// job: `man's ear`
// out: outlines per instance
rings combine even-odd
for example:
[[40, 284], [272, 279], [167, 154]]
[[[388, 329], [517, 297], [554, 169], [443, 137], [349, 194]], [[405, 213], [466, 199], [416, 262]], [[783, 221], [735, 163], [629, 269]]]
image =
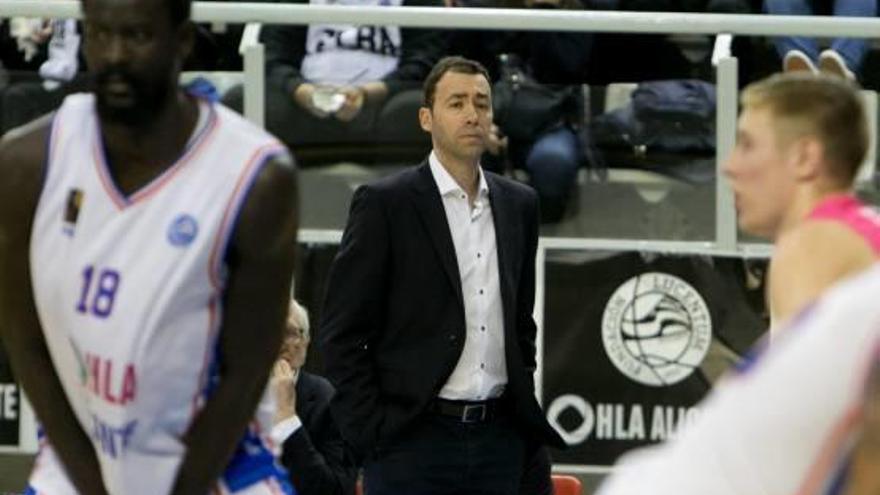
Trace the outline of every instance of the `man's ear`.
[[184, 66], [192, 54], [194, 50], [196, 38], [196, 34], [197, 26], [191, 21], [186, 21], [179, 26], [177, 30], [178, 42], [178, 49], [181, 66]]
[[419, 112], [419, 120], [420, 126], [425, 132], [432, 133], [432, 113], [430, 109], [426, 107], [420, 107]]
[[820, 140], [812, 136], [808, 136], [799, 139], [793, 143], [790, 149], [795, 176], [799, 180], [811, 179], [825, 173], [825, 158], [824, 147]]

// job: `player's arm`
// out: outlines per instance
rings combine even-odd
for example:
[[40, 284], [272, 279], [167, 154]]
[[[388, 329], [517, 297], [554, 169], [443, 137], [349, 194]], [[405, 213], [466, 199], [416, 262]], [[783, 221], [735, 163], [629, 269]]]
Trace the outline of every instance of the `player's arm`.
[[48, 117], [19, 130], [11, 131], [0, 145], [0, 249], [0, 337], [16, 377], [21, 383], [55, 451], [65, 466], [68, 476], [80, 493], [106, 494], [101, 478], [98, 461], [91, 442], [79, 423], [56, 374], [36, 311], [31, 282], [29, 247], [32, 223], [41, 190], [50, 122]]
[[223, 304], [223, 316], [218, 345], [220, 369], [219, 383], [191, 426], [185, 438], [187, 451], [180, 467], [173, 493], [183, 495], [207, 493], [223, 472], [253, 416], [257, 404], [264, 391], [271, 368], [279, 352], [282, 330], [287, 314], [296, 245], [298, 199], [296, 171], [291, 158], [284, 157], [269, 161], [259, 173], [243, 206], [226, 256], [229, 273]]
[[777, 243], [769, 269], [768, 302], [771, 313], [771, 332], [779, 331], [780, 326], [815, 300], [827, 289], [838, 282], [869, 267], [875, 261], [870, 247], [855, 233], [844, 226], [834, 222], [817, 222], [810, 222], [783, 236]]

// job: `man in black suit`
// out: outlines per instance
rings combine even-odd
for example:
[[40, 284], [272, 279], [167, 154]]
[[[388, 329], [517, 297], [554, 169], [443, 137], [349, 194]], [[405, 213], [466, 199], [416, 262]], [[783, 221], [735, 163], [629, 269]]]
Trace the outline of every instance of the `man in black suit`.
[[354, 495], [357, 466], [350, 451], [345, 444], [329, 409], [330, 401], [334, 393], [332, 385], [325, 379], [301, 369], [305, 362], [310, 338], [308, 313], [295, 300], [291, 300], [279, 358], [274, 368], [271, 383], [272, 392], [276, 400], [276, 412], [272, 436], [273, 440], [282, 446], [281, 462], [290, 474], [291, 481], [300, 495]]
[[426, 79], [423, 105], [419, 114], [420, 126], [432, 136], [433, 150], [426, 162], [357, 190], [353, 199], [348, 224], [329, 276], [320, 336], [329, 378], [338, 390], [330, 405], [344, 435], [365, 461], [365, 484], [368, 495], [487, 494], [517, 494], [524, 460], [542, 443], [563, 444], [547, 422], [534, 397], [535, 343], [536, 327], [532, 317], [538, 222], [537, 196], [529, 187], [481, 170], [478, 158], [491, 142], [492, 111], [491, 90], [485, 69], [477, 63], [457, 56], [440, 60]]

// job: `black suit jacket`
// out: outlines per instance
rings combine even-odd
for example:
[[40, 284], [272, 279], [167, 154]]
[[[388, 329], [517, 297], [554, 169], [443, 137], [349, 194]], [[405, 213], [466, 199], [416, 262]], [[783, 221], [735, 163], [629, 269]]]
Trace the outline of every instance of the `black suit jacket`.
[[357, 467], [350, 450], [346, 446], [329, 409], [330, 402], [334, 392], [332, 385], [324, 378], [303, 371], [296, 382], [296, 410], [303, 426], [285, 440], [282, 446], [281, 462], [290, 473], [290, 478], [300, 495], [354, 495]]
[[[370, 456], [376, 447], [398, 435], [435, 398], [457, 364], [466, 336], [464, 306], [455, 251], [441, 198], [426, 159], [422, 164], [357, 189], [352, 202], [347, 227], [329, 275], [319, 339], [324, 353], [327, 375], [338, 391], [330, 405], [344, 435], [359, 455]], [[532, 317], [535, 282], [535, 257], [538, 235], [537, 196], [531, 188], [491, 173], [486, 174], [496, 234], [508, 380], [505, 396], [526, 440], [563, 446], [562, 440], [548, 424], [534, 396], [535, 345], [536, 327]]]

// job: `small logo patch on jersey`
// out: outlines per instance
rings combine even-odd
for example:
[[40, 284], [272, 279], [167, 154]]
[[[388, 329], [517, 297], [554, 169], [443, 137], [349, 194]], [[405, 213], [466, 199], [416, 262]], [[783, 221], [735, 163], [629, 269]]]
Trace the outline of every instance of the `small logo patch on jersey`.
[[71, 189], [68, 194], [63, 220], [62, 230], [66, 235], [71, 236], [73, 235], [84, 198], [84, 194], [82, 190], [78, 189]]
[[198, 224], [195, 218], [188, 214], [181, 214], [170, 224], [168, 231], [168, 241], [174, 246], [183, 247], [189, 245], [196, 237], [198, 233]]

